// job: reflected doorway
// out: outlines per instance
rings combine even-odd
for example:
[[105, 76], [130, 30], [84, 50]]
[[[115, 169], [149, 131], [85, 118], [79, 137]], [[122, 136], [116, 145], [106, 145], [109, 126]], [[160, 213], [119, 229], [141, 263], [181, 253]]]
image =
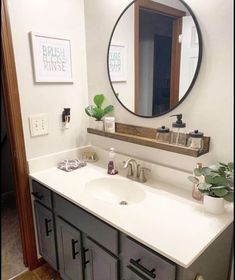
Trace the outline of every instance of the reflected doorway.
[[147, 0], [137, 0], [135, 3], [135, 87], [135, 113], [146, 116], [159, 115], [173, 108], [178, 103], [179, 99], [180, 66], [181, 52], [180, 36], [182, 32], [182, 18], [187, 13], [167, 6], [162, 6], [155, 2]]

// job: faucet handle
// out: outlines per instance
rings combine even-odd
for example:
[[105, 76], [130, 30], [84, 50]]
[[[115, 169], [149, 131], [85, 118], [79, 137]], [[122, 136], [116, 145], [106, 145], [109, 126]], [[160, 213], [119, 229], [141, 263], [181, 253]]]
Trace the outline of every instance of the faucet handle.
[[141, 170], [144, 171], [151, 172], [151, 170], [149, 168], [145, 167], [140, 167], [140, 172]]
[[140, 167], [139, 181], [142, 182], [142, 183], [147, 181], [146, 177], [145, 176], [145, 171], [150, 172], [152, 171], [148, 168], [144, 167]]

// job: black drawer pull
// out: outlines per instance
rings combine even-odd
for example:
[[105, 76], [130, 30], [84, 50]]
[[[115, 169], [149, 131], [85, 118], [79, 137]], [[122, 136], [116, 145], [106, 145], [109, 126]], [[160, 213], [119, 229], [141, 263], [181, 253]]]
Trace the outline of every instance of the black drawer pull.
[[149, 280], [149, 278], [148, 278], [142, 274], [134, 268], [131, 266], [129, 265], [126, 267], [138, 276], [143, 280]]
[[87, 252], [90, 250], [88, 249], [83, 248], [83, 252], [84, 256], [83, 254], [84, 264], [84, 268], [86, 268], [86, 265], [91, 261], [87, 260], [86, 259], [86, 252]]
[[46, 236], [49, 236], [49, 233], [52, 232], [52, 229], [48, 229], [50, 228], [48, 227], [50, 222], [52, 221], [50, 219], [46, 219], [44, 220], [45, 222]]
[[71, 239], [73, 240], [71, 240], [72, 244], [72, 258], [75, 259], [76, 259], [76, 255], [80, 254], [79, 253], [79, 251], [76, 252], [75, 245], [77, 242], [78, 244], [78, 240]]
[[154, 279], [156, 278], [155, 270], [154, 268], [150, 270], [149, 270], [142, 265], [140, 263], [141, 259], [139, 259], [135, 260], [131, 258], [130, 261], [131, 265], [132, 264], [143, 272], [149, 276]]
[[41, 200], [43, 197], [43, 195], [41, 195], [37, 192], [32, 192], [32, 195], [38, 199]]

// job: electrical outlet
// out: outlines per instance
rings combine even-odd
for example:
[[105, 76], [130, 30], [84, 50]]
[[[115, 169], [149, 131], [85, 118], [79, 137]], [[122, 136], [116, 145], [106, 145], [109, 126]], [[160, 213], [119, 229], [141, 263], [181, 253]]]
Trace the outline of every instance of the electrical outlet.
[[48, 115], [46, 114], [39, 114], [37, 115], [33, 115], [29, 117], [30, 126], [30, 130], [31, 136], [35, 136], [44, 135], [48, 134]]

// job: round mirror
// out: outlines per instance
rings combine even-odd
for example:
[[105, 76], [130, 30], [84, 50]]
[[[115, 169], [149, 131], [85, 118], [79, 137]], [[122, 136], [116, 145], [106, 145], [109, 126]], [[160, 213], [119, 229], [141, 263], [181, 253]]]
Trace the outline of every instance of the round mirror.
[[199, 26], [194, 15], [189, 7], [182, 0], [135, 0], [129, 4], [120, 16], [115, 25], [110, 39], [107, 59], [108, 73], [111, 85], [117, 99], [127, 110], [136, 115], [143, 117], [156, 117], [167, 113], [172, 110], [182, 102], [190, 91], [196, 79], [200, 66], [202, 54], [202, 41]]

